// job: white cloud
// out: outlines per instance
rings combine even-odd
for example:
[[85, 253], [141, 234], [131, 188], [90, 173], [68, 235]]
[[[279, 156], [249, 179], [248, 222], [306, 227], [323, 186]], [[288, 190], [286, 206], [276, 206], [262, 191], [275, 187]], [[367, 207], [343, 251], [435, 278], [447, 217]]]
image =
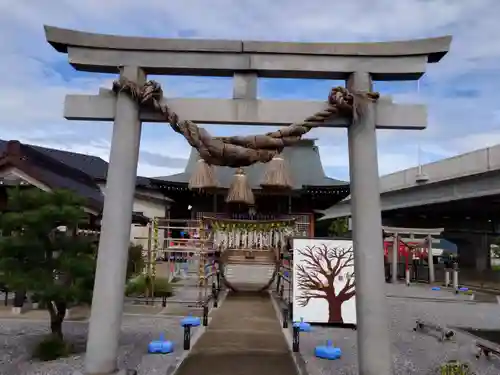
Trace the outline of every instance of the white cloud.
[[[395, 172], [418, 164], [419, 160], [418, 143], [411, 147], [405, 147], [404, 149], [384, 150], [383, 142], [379, 142], [378, 149], [378, 158], [379, 174], [383, 175]], [[348, 179], [348, 157], [347, 136], [345, 131], [340, 137], [338, 146], [331, 146], [322, 142], [319, 149], [323, 165], [327, 169], [336, 169], [344, 167], [345, 171], [345, 175], [335, 176], [344, 179]]]
[[[94, 124], [66, 121], [61, 117], [65, 94], [97, 92], [100, 86], [109, 87], [113, 76], [93, 74], [72, 74], [65, 55], [56, 52], [45, 41], [42, 24], [46, 24], [89, 31], [115, 34], [174, 37], [186, 35], [203, 38], [303, 41], [370, 41], [418, 38], [450, 34], [454, 36], [451, 51], [440, 63], [430, 66], [419, 93], [411, 83], [395, 95], [396, 100], [408, 102], [423, 102], [429, 106], [429, 128], [422, 132], [379, 132], [379, 161], [381, 174], [415, 165], [417, 161], [417, 145], [421, 144], [423, 159], [443, 157], [487, 146], [500, 141], [500, 104], [497, 93], [500, 80], [500, 45], [497, 41], [500, 30], [500, 2], [493, 0], [458, 1], [454, 0], [394, 0], [335, 2], [324, 0], [301, 1], [295, 0], [255, 0], [251, 1], [211, 0], [209, 6], [202, 0], [185, 0], [181, 2], [119, 0], [97, 1], [52, 0], [51, 5], [27, 0], [0, 1], [0, 68], [4, 72], [0, 89], [0, 105], [2, 138], [31, 140], [55, 147], [72, 149], [107, 157], [111, 130], [110, 124]], [[231, 93], [230, 79], [218, 79], [173, 77], [160, 80], [169, 96], [226, 97]], [[185, 142], [165, 126], [144, 124], [142, 149], [165, 156], [187, 157], [189, 151]], [[327, 129], [311, 131], [311, 137], [318, 137], [324, 166], [344, 168], [347, 164], [347, 146], [344, 132]], [[171, 170], [140, 163], [140, 174], [170, 174]], [[239, 134], [265, 131], [261, 128], [231, 127], [230, 131]], [[216, 134], [227, 133], [230, 129], [218, 127], [211, 129]]]

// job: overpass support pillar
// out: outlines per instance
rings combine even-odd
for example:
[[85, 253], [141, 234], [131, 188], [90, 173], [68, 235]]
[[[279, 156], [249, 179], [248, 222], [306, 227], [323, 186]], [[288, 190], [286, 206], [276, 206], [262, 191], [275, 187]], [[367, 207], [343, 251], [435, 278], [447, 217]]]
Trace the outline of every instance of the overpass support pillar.
[[451, 241], [456, 243], [458, 248], [458, 252], [460, 259], [460, 267], [463, 268], [473, 269], [478, 272], [482, 272], [488, 270], [490, 267], [490, 246], [494, 238], [486, 233], [463, 233], [451, 234], [451, 233], [444, 236]]
[[490, 248], [491, 242], [486, 234], [479, 236], [478, 244], [475, 248], [475, 265], [476, 271], [481, 271], [479, 272], [485, 271], [490, 268]]

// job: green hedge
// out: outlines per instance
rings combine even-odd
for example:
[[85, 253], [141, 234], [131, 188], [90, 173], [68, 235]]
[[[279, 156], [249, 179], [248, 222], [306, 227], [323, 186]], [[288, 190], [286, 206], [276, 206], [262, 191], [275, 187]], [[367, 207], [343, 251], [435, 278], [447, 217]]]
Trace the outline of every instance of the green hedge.
[[67, 357], [76, 352], [75, 351], [71, 344], [65, 342], [62, 338], [55, 335], [49, 334], [43, 338], [40, 342], [35, 345], [33, 352], [33, 358], [37, 359], [41, 361], [50, 361], [55, 360], [62, 357]]
[[[128, 281], [126, 287], [125, 291], [125, 295], [131, 297], [145, 297], [148, 293], [148, 289], [150, 289], [151, 284], [151, 280], [146, 276], [140, 275]], [[169, 297], [173, 295], [173, 289], [172, 285], [167, 278], [157, 277], [156, 276], [154, 284], [154, 297]]]

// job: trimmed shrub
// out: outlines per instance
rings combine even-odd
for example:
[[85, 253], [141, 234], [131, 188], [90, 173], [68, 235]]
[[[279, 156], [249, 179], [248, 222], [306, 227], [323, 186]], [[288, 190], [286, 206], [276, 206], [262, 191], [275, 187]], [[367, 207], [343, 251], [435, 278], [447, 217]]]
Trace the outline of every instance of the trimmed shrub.
[[145, 264], [144, 259], [142, 253], [143, 253], [143, 249], [142, 245], [138, 245], [131, 243], [129, 246], [129, 253], [127, 267], [127, 277], [126, 275], [127, 280], [136, 275], [140, 274]]
[[[150, 278], [146, 276], [141, 275], [132, 279], [127, 283], [125, 291], [125, 295], [131, 297], [144, 297], [148, 295], [148, 291], [152, 289], [151, 286], [151, 282]], [[160, 277], [156, 277], [154, 284], [154, 297], [169, 297], [173, 295], [173, 289], [171, 283], [165, 278]]]
[[67, 343], [60, 337], [56, 335], [50, 334], [40, 341], [35, 347], [33, 353], [33, 357], [39, 360], [44, 361], [50, 361], [55, 360], [62, 357], [66, 357], [73, 353], [71, 346]]

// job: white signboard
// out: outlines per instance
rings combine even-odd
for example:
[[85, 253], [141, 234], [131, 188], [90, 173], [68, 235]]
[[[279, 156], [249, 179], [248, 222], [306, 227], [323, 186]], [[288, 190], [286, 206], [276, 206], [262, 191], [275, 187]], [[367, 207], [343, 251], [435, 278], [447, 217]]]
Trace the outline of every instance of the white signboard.
[[355, 280], [354, 275], [354, 254], [351, 240], [316, 239], [299, 238], [293, 240], [293, 320], [299, 322], [302, 318], [305, 322], [314, 323], [341, 324], [356, 324]]

